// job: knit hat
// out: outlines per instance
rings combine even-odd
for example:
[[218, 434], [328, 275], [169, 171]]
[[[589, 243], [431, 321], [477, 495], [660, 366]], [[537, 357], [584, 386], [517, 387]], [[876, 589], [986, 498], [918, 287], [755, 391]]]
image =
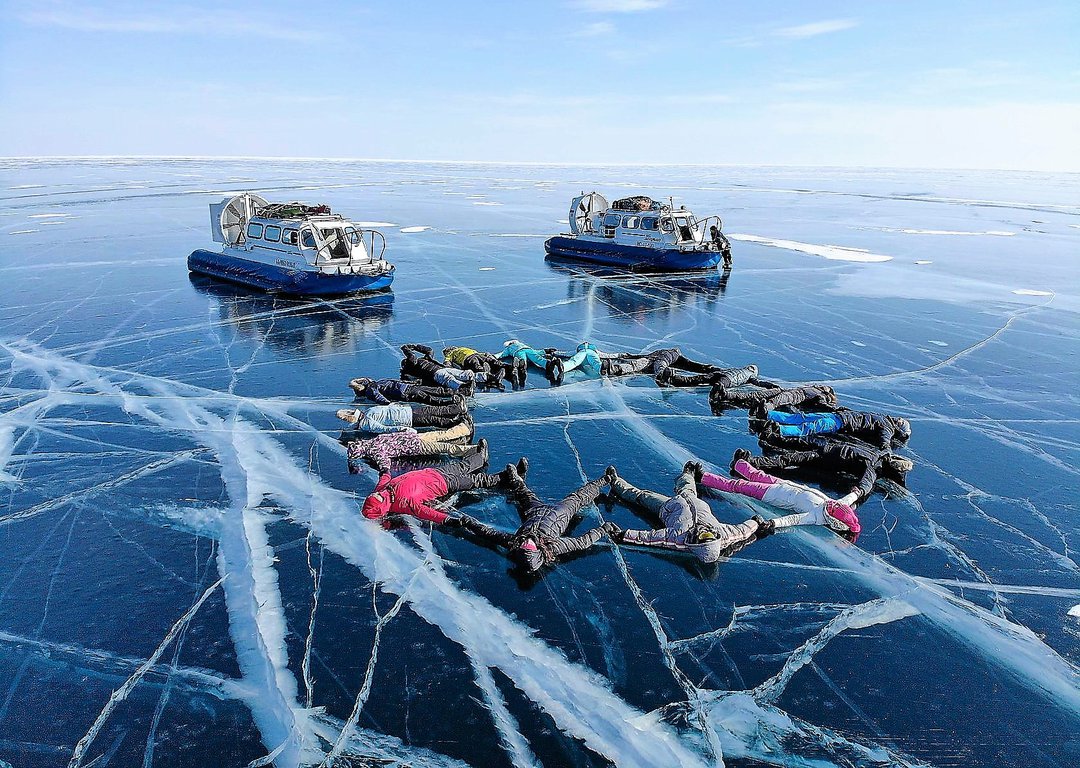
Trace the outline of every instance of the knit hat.
[[362, 511], [363, 516], [370, 519], [377, 519], [385, 516], [389, 513], [390, 505], [389, 495], [384, 492], [376, 492], [369, 495], [363, 504]]

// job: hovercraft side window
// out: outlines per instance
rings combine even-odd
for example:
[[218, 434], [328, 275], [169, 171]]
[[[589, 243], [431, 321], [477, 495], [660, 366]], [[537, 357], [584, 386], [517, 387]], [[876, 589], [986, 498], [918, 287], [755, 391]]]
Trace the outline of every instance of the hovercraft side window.
[[609, 213], [604, 216], [603, 222], [604, 228], [603, 235], [606, 237], [614, 237], [616, 228], [619, 224], [621, 220], [621, 216], [616, 213]]
[[625, 216], [622, 221], [622, 227], [625, 229], [635, 229], [638, 225], [639, 217], [635, 216]]
[[302, 248], [315, 248], [316, 246], [314, 235], [311, 230], [303, 230], [301, 236]]
[[641, 227], [643, 230], [654, 231], [658, 230], [658, 219], [654, 217], [643, 217], [641, 220]]
[[256, 223], [249, 223], [247, 230], [247, 237], [250, 239], [261, 239], [263, 232], [263, 225]]
[[673, 232], [674, 230], [673, 222], [669, 219], [665, 218], [660, 221], [662, 231], [669, 233]]
[[281, 241], [284, 244], [293, 246], [297, 245], [297, 231], [293, 229], [287, 229], [283, 231]]
[[270, 242], [279, 242], [280, 238], [281, 230], [280, 226], [266, 226], [264, 232], [264, 239]]

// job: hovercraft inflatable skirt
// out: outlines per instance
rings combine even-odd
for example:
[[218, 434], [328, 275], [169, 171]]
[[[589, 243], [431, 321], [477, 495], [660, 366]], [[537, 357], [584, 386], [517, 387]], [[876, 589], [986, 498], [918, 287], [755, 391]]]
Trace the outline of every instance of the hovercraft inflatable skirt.
[[545, 241], [545, 250], [548, 256], [557, 258], [586, 261], [633, 271], [688, 271], [714, 269], [721, 260], [721, 253], [717, 251], [698, 250], [660, 249], [588, 240], [564, 236], [554, 236]]
[[367, 274], [362, 272], [333, 274], [321, 271], [296, 270], [266, 263], [236, 258], [226, 254], [197, 249], [188, 256], [189, 271], [268, 291], [292, 295], [313, 296], [323, 296], [382, 291], [391, 287], [395, 269]]

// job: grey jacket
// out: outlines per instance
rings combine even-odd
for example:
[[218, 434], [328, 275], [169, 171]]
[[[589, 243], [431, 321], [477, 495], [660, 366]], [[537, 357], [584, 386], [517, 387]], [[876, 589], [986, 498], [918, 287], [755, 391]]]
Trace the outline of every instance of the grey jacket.
[[661, 506], [658, 511], [665, 527], [657, 530], [625, 530], [624, 539], [627, 543], [644, 544], [664, 542], [678, 544], [686, 544], [689, 534], [696, 524], [711, 528], [720, 538], [727, 527], [719, 522], [714, 516], [708, 504], [699, 498], [694, 477], [690, 472], [685, 472], [676, 479], [674, 486], [674, 495]]

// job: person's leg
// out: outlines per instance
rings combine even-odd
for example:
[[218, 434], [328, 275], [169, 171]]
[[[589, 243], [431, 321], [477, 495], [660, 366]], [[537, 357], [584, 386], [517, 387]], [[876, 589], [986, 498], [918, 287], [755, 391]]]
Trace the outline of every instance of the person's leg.
[[462, 439], [469, 439], [471, 432], [467, 424], [463, 422], [459, 422], [448, 429], [419, 433], [418, 437], [423, 442], [431, 442], [448, 443]]
[[748, 480], [727, 478], [717, 475], [707, 475], [708, 481], [706, 486], [725, 492], [734, 493], [761, 500], [771, 485]]
[[758, 369], [756, 365], [751, 364], [740, 368], [730, 368], [720, 371], [724, 385], [728, 387], [741, 386], [746, 384], [756, 377], [758, 373]]
[[780, 479], [756, 468], [745, 460], [739, 460], [734, 463], [733, 470], [741, 476], [752, 482], [767, 485], [772, 485], [781, 482]]
[[766, 471], [783, 469], [789, 467], [799, 467], [816, 462], [820, 459], [820, 454], [814, 451], [782, 451], [774, 456], [764, 456], [750, 457], [744, 460], [755, 469]]
[[554, 506], [557, 511], [557, 524], [560, 528], [560, 535], [564, 534], [569, 527], [573, 517], [579, 513], [581, 509], [595, 502], [601, 490], [607, 483], [606, 478], [598, 478], [585, 484], [567, 496]]
[[715, 373], [720, 370], [718, 366], [712, 364], [699, 362], [685, 357], [686, 356], [679, 355], [674, 362], [671, 363], [671, 367], [696, 373]]
[[809, 419], [808, 414], [800, 413], [792, 413], [774, 410], [769, 410], [767, 415], [769, 419], [781, 425], [788, 425], [797, 426], [806, 423]]
[[714, 380], [714, 374], [709, 372], [690, 374], [684, 374], [675, 372], [672, 368], [667, 368], [663, 374], [659, 374], [655, 377], [658, 384], [675, 387], [687, 387], [706, 386], [712, 384]]
[[653, 491], [637, 488], [619, 476], [615, 476], [610, 482], [610, 491], [613, 496], [628, 504], [632, 504], [643, 508], [659, 517], [661, 507], [667, 502], [669, 498]]
[[462, 420], [465, 413], [458, 404], [439, 406], [417, 406], [413, 408], [413, 425], [417, 427], [450, 427]]
[[447, 388], [441, 387], [434, 387], [419, 385], [413, 385], [406, 390], [406, 396], [410, 401], [426, 405], [431, 405], [435, 406], [452, 404], [454, 401], [454, 393]]

